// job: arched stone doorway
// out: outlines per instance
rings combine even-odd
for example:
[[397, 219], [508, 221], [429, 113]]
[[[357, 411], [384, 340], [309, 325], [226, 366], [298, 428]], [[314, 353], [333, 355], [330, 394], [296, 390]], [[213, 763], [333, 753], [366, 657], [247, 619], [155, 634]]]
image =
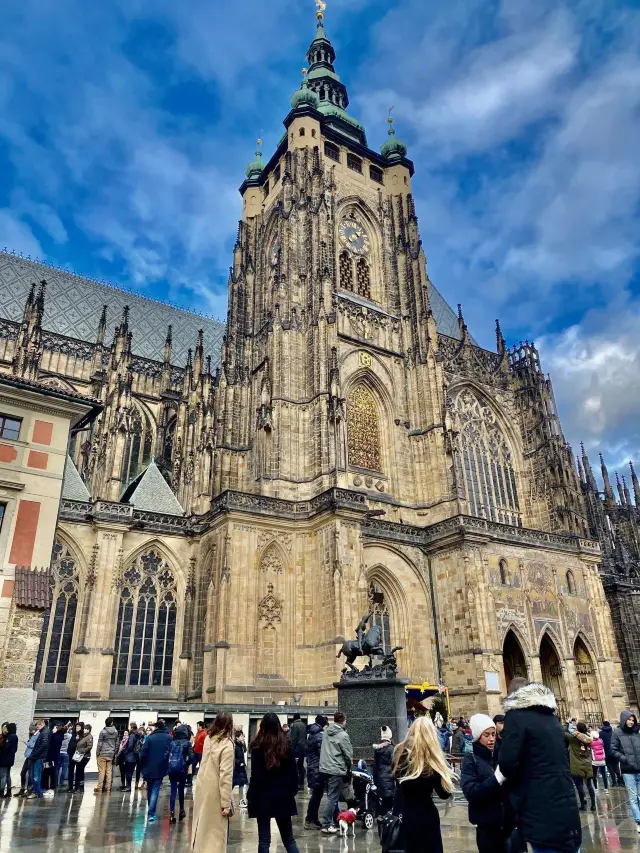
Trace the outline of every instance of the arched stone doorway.
[[517, 677], [528, 678], [528, 673], [525, 656], [521, 646], [516, 636], [512, 630], [508, 630], [503, 647], [503, 663], [506, 687], [508, 692], [511, 681]]
[[568, 717], [568, 707], [566, 699], [566, 692], [561, 664], [559, 656], [555, 646], [549, 636], [545, 632], [540, 647], [540, 661], [543, 684], [553, 691], [556, 701], [561, 720], [564, 722]]
[[603, 721], [603, 717], [595, 669], [592, 658], [582, 638], [578, 636], [574, 645], [574, 662], [578, 685], [579, 694], [582, 706], [580, 716], [588, 723], [594, 726], [600, 726]]

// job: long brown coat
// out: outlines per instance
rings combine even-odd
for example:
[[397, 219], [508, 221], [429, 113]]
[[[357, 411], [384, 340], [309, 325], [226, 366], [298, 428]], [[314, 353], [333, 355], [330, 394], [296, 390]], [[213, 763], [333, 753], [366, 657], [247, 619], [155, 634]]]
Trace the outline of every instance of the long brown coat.
[[204, 740], [202, 759], [198, 772], [195, 789], [191, 845], [191, 850], [195, 853], [222, 853], [226, 850], [229, 818], [222, 816], [221, 809], [229, 807], [231, 801], [234, 758], [234, 748], [231, 739], [213, 739], [208, 736]]

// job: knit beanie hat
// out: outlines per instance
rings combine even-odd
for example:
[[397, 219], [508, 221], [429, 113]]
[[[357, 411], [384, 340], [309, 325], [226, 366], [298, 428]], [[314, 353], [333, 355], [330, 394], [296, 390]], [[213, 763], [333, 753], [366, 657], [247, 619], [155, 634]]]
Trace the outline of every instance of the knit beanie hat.
[[483, 732], [490, 728], [495, 728], [495, 723], [487, 714], [475, 714], [470, 719], [470, 725], [472, 736], [474, 742], [478, 741]]
[[391, 728], [387, 726], [383, 726], [381, 729], [381, 739], [385, 739], [392, 740], [393, 736]]

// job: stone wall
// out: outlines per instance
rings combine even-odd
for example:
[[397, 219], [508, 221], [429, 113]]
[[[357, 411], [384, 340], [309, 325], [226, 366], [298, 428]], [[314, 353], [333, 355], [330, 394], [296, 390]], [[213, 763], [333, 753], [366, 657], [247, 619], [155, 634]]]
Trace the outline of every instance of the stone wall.
[[15, 601], [10, 609], [5, 645], [2, 657], [2, 683], [5, 688], [33, 688], [37, 660], [44, 619], [43, 611], [28, 609], [16, 606]]

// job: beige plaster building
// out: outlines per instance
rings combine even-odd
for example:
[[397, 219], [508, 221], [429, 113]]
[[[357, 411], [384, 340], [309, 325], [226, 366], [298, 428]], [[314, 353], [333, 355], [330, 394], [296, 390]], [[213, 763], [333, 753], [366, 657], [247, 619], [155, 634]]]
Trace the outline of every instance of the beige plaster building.
[[[36, 679], [41, 711], [65, 716], [107, 709], [128, 713], [199, 714], [223, 704], [241, 708], [292, 700], [309, 709], [334, 703], [341, 664], [335, 654], [367, 610], [382, 627], [386, 647], [401, 645], [400, 670], [413, 682], [445, 683], [455, 712], [495, 711], [510, 679], [520, 673], [552, 685], [564, 711], [591, 719], [614, 718], [628, 700], [599, 573], [599, 544], [589, 539], [582, 489], [560, 426], [552, 390], [532, 343], [508, 350], [498, 325], [495, 352], [481, 349], [429, 279], [412, 192], [413, 165], [392, 126], [380, 154], [368, 148], [364, 128], [347, 111], [349, 95], [334, 71], [335, 54], [320, 16], [305, 79], [293, 96], [281, 143], [266, 164], [259, 151], [242, 185], [243, 211], [233, 256], [226, 330], [212, 321], [9, 255], [0, 256], [6, 319], [0, 327], [0, 370], [20, 376], [22, 294], [36, 276], [49, 282], [36, 372], [39, 383], [98, 398], [105, 408], [93, 425], [72, 441], [70, 477], [61, 506], [52, 571], [52, 605], [43, 630]], [[78, 290], [93, 313], [71, 316], [59, 306]], [[71, 650], [68, 666], [60, 666], [62, 648]]]

